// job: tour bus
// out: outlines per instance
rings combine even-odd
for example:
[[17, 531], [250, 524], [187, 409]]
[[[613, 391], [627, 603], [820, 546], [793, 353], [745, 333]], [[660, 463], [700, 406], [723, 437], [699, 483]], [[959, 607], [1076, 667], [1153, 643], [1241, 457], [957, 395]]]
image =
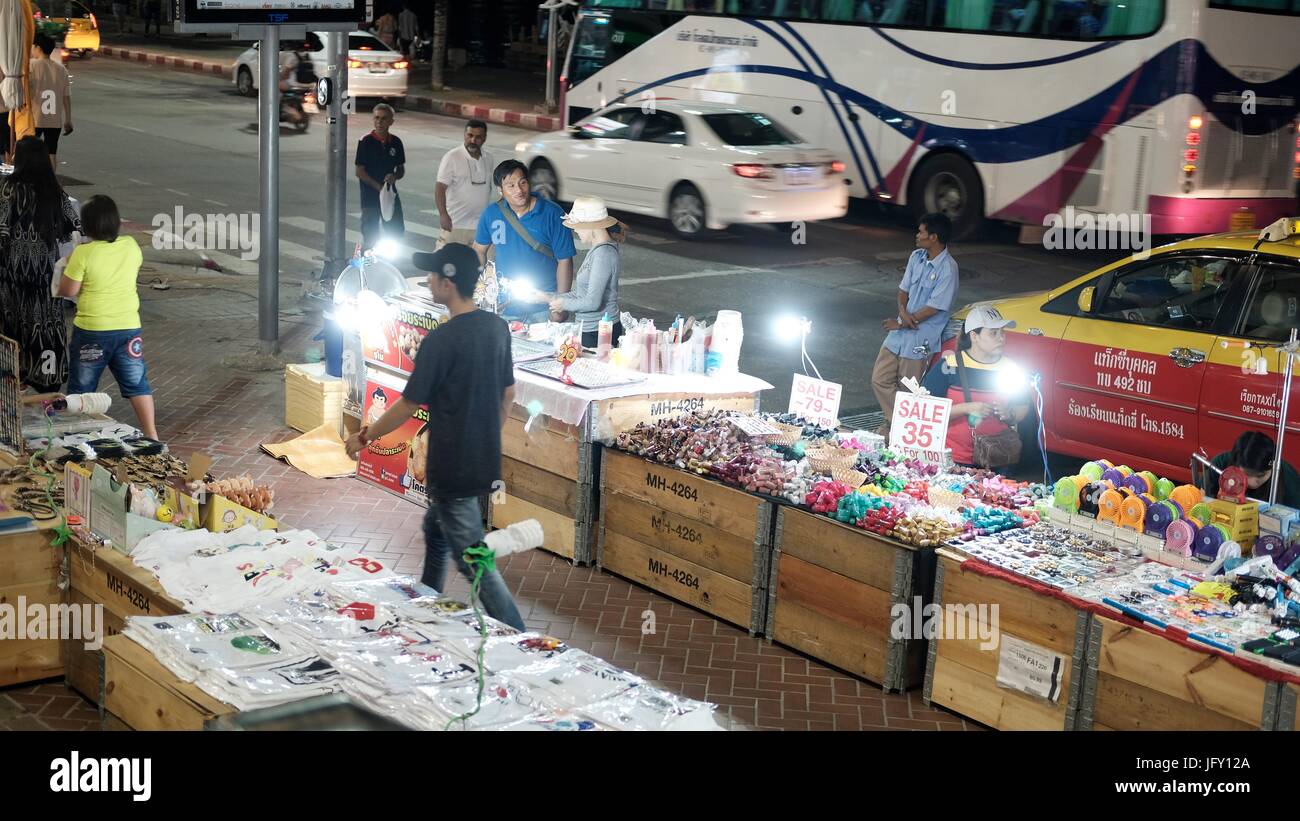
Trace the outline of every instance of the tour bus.
[[845, 158], [851, 196], [950, 215], [960, 237], [972, 234], [984, 219], [1045, 226], [1066, 212], [1091, 218], [1127, 214], [1153, 234], [1189, 235], [1261, 227], [1294, 212], [1300, 164], [1296, 94], [1300, 77], [1300, 0], [588, 0], [574, 31], [561, 78], [562, 108], [568, 125], [614, 103], [662, 98], [712, 100], [762, 111], [805, 139]]

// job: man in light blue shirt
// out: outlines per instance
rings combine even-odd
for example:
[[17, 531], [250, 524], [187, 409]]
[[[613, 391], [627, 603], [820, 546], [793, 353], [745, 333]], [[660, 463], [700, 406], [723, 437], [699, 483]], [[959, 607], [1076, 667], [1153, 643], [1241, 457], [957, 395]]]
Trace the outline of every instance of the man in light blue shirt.
[[916, 236], [917, 249], [910, 257], [898, 291], [898, 315], [881, 323], [888, 333], [881, 348], [872, 373], [872, 388], [884, 414], [884, 423], [878, 432], [888, 438], [895, 397], [903, 380], [910, 376], [921, 380], [932, 355], [939, 350], [943, 331], [950, 315], [959, 285], [958, 266], [946, 248], [952, 228], [950, 219], [942, 214], [932, 213], [921, 218]]

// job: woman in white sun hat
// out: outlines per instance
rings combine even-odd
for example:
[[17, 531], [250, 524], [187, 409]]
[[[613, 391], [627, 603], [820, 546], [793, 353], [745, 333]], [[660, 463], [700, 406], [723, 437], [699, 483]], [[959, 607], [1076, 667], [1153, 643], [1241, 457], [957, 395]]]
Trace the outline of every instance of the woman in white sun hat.
[[614, 322], [614, 344], [618, 342], [623, 330], [618, 320], [618, 285], [621, 263], [619, 246], [627, 236], [626, 226], [610, 215], [603, 201], [598, 197], [578, 196], [562, 224], [576, 232], [577, 247], [589, 249], [575, 276], [573, 288], [569, 293], [555, 295], [550, 301], [551, 311], [575, 312], [575, 321], [581, 322], [583, 347], [596, 348], [598, 341], [598, 324], [604, 316]]

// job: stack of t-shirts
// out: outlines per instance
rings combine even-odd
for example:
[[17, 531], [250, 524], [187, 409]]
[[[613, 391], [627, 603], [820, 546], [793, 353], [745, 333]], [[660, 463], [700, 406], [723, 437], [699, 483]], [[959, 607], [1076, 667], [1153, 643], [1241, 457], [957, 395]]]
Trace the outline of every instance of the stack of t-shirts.
[[122, 633], [152, 652], [157, 659], [181, 680], [192, 682], [209, 694], [242, 710], [271, 706], [337, 691], [340, 685], [338, 673], [314, 652], [301, 646], [276, 639], [240, 615], [215, 615], [184, 614], [164, 617], [130, 617]]
[[304, 589], [287, 598], [262, 600], [242, 612], [245, 616], [275, 634], [281, 631], [308, 645], [323, 640], [345, 639], [396, 628], [403, 620], [404, 606], [438, 601], [436, 592], [410, 577], [393, 576], [385, 578], [348, 582], [334, 582]]
[[466, 680], [478, 674], [472, 658], [458, 652], [450, 643], [434, 637], [418, 625], [407, 625], [345, 639], [320, 641], [317, 645], [321, 653], [346, 676], [345, 690], [364, 700], [375, 700], [390, 694], [409, 693], [422, 686]]
[[657, 731], [665, 730], [684, 731], [712, 731], [721, 730], [713, 715], [713, 705], [677, 696], [665, 691], [647, 687], [639, 687], [581, 709], [580, 714], [595, 720], [605, 727], [622, 730]]

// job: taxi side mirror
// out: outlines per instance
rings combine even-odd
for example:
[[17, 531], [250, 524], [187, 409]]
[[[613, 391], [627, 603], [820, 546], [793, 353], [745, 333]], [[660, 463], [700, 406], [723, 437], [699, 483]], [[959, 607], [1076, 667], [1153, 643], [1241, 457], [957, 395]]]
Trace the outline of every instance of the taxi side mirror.
[[1096, 289], [1095, 286], [1088, 286], [1081, 290], [1078, 297], [1078, 306], [1081, 312], [1088, 313], [1092, 312], [1093, 303]]

